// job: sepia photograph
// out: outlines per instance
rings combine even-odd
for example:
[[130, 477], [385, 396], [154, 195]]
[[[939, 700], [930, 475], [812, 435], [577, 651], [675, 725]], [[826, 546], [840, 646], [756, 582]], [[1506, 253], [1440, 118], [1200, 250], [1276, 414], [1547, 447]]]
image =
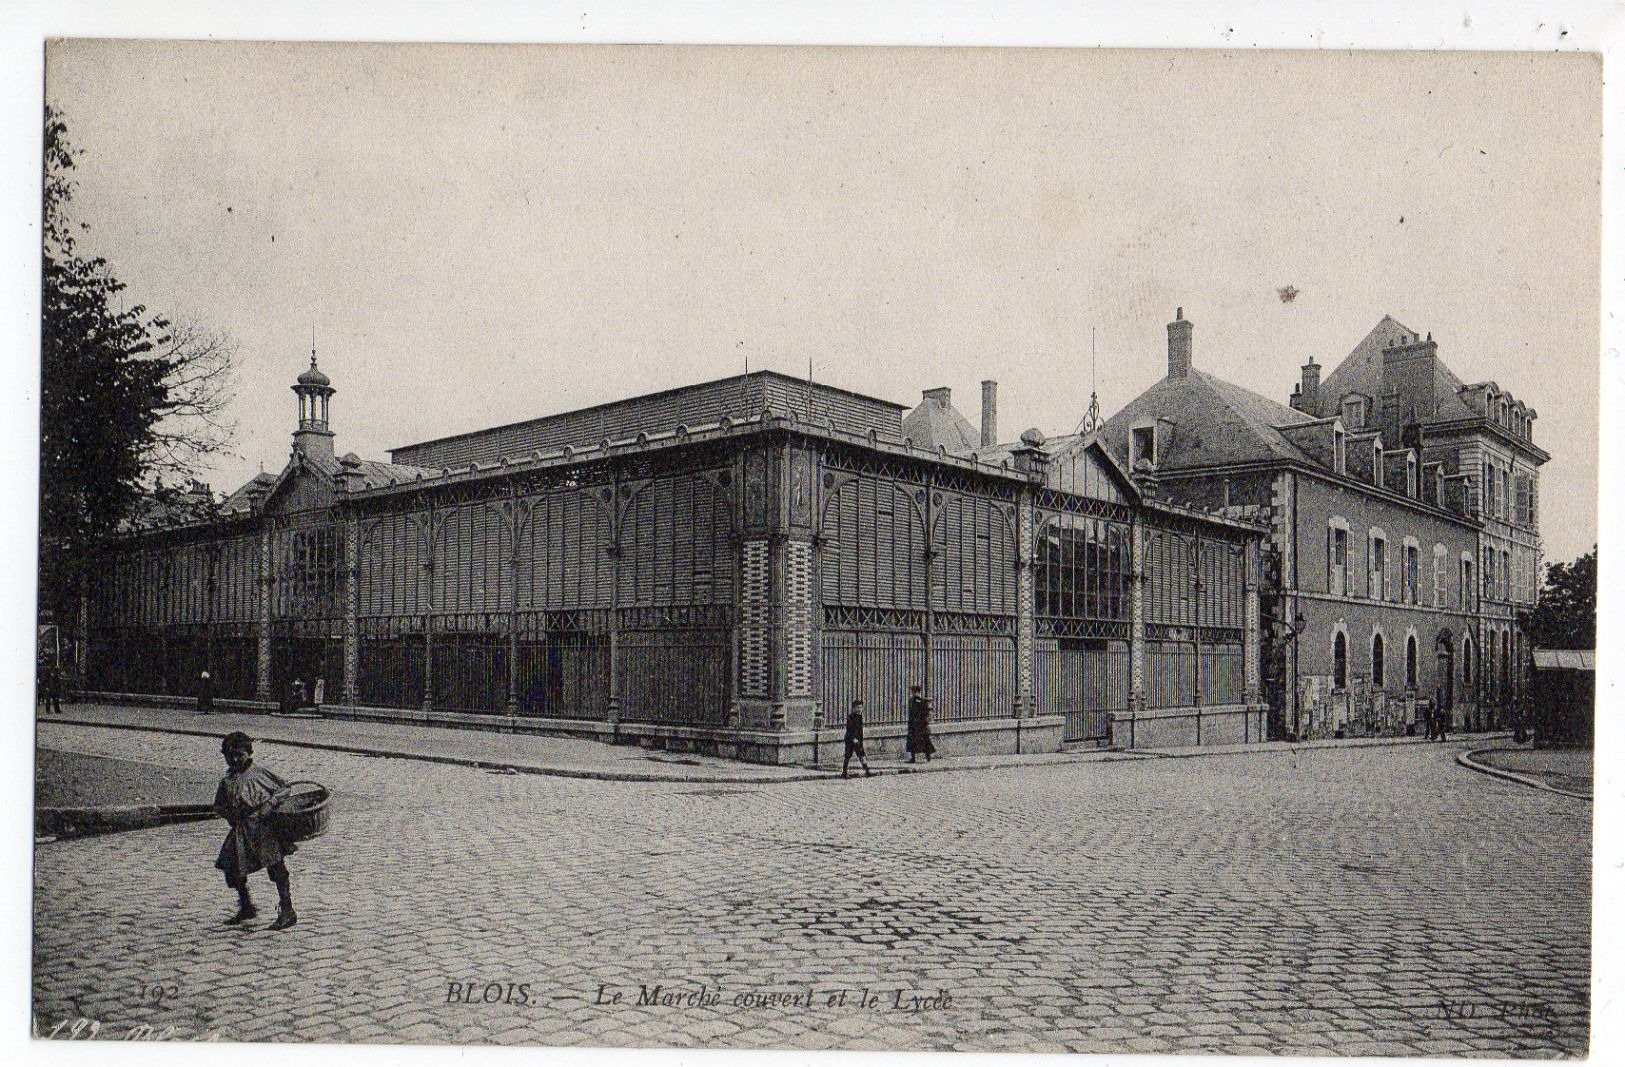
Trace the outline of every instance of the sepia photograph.
[[1602, 307], [1603, 56], [1595, 51], [1197, 49], [193, 40], [126, 36], [41, 41], [38, 476], [35, 552], [31, 1020], [32, 1038], [673, 1049], [1582, 1058], [1592, 1050], [1592, 901]]

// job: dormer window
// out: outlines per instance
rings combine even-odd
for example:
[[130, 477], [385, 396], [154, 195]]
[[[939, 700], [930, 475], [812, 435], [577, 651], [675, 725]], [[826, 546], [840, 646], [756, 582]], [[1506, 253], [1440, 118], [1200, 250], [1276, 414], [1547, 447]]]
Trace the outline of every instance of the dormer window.
[[1367, 398], [1352, 395], [1345, 398], [1342, 403], [1342, 414], [1343, 420], [1350, 428], [1363, 428], [1367, 422]]
[[1346, 474], [1346, 452], [1345, 433], [1341, 428], [1333, 427], [1333, 457], [1334, 469], [1337, 474]]
[[1158, 462], [1158, 453], [1157, 426], [1155, 420], [1148, 420], [1131, 428], [1130, 463], [1131, 470], [1137, 470], [1143, 467], [1154, 469]]
[[1412, 498], [1416, 498], [1418, 494], [1418, 463], [1415, 451], [1411, 450], [1406, 455], [1406, 495]]

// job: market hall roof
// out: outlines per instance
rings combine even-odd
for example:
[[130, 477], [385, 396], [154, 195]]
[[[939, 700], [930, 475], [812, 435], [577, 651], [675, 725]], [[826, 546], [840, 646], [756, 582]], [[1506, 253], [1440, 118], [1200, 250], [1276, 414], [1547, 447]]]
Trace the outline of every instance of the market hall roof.
[[808, 422], [842, 431], [902, 440], [901, 404], [770, 371], [757, 372], [691, 385], [487, 429], [479, 430], [390, 449], [394, 463], [434, 469], [453, 468], [525, 457], [567, 446], [578, 448], [596, 446], [601, 442], [715, 423], [726, 419], [737, 422], [767, 414]]

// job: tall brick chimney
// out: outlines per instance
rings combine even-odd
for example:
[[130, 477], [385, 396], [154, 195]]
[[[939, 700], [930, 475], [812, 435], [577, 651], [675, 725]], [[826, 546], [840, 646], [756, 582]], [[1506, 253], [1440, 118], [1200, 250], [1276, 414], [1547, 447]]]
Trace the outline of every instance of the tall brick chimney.
[[1176, 310], [1176, 319], [1167, 325], [1168, 337], [1168, 378], [1186, 378], [1192, 366], [1192, 338], [1193, 326], [1191, 322], [1184, 319], [1182, 307]]
[[982, 406], [980, 436], [981, 447], [989, 447], [998, 444], [997, 427], [997, 382], [993, 380], [985, 380], [981, 383], [982, 389]]
[[1301, 384], [1293, 406], [1308, 414], [1318, 417], [1319, 407], [1320, 367], [1311, 355], [1308, 361], [1301, 369]]

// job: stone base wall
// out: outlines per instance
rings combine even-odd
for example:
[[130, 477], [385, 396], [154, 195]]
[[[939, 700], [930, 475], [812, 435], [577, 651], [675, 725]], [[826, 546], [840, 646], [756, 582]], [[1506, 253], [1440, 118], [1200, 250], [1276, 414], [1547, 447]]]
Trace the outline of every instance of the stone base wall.
[[1255, 743], [1267, 740], [1268, 704], [1146, 709], [1135, 715], [1118, 715], [1112, 722], [1112, 743], [1115, 748], [1152, 748]]
[[[325, 704], [318, 711], [327, 718], [579, 738], [777, 765], [808, 765], [816, 755], [821, 762], [839, 761], [843, 750], [844, 727], [778, 731], [749, 728], [694, 727], [640, 722], [609, 723], [601, 721], [480, 714], [400, 708]], [[1064, 716], [1006, 718], [932, 724], [935, 753], [944, 756], [995, 755], [1060, 751]], [[906, 759], [904, 725], [877, 725], [866, 728], [866, 749], [871, 759]], [[83, 699], [102, 703], [189, 709], [196, 707], [190, 698], [85, 692]], [[215, 700], [216, 709], [275, 713], [275, 703]]]

